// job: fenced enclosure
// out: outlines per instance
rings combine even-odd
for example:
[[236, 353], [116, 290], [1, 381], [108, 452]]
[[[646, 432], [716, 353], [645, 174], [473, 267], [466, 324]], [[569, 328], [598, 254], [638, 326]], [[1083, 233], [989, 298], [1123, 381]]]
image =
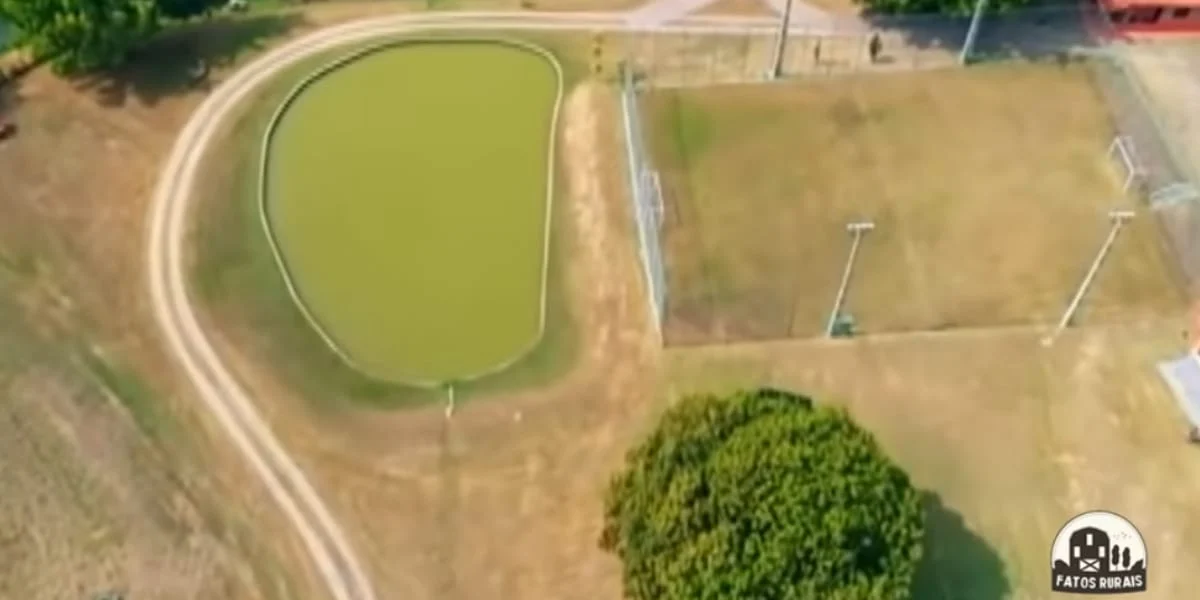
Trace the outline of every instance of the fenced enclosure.
[[[1108, 214], [1141, 198], [1140, 216], [1132, 220], [1079, 310], [1079, 319], [1100, 320], [1176, 309], [1182, 297], [1180, 283], [1194, 283], [1200, 274], [1200, 213], [1190, 181], [1119, 41], [1107, 37], [1102, 16], [1088, 7], [1074, 6], [987, 17], [976, 43], [973, 69], [956, 69], [967, 20], [924, 18], [793, 25], [783, 55], [783, 79], [809, 81], [813, 86], [746, 85], [765, 81], [777, 36], [768, 21], [748, 19], [745, 31], [710, 31], [699, 16], [669, 34], [628, 35], [623, 41], [631, 57], [622, 73], [622, 103], [640, 142], [630, 147], [631, 183], [654, 312], [669, 345], [825, 335], [839, 275], [851, 242], [844, 228], [853, 221], [872, 220], [879, 228], [863, 241], [862, 257], [845, 299], [846, 316], [868, 333], [1057, 322], [1109, 228]], [[875, 34], [884, 41], [874, 57], [869, 46]], [[760, 127], [799, 133], [760, 135]]]

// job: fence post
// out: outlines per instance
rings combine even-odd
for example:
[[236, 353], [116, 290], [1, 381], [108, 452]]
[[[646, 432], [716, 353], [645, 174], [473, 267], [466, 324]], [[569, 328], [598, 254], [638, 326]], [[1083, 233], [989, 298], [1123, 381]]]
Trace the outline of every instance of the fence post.
[[779, 32], [773, 55], [772, 62], [767, 72], [767, 79], [774, 80], [782, 76], [782, 66], [786, 43], [790, 27], [790, 18], [793, 4], [793, 0], [786, 0], [785, 7], [781, 17]]
[[966, 65], [970, 59], [975, 44], [983, 14], [986, 9], [987, 0], [977, 0], [967, 33], [962, 46], [959, 58], [959, 65]]

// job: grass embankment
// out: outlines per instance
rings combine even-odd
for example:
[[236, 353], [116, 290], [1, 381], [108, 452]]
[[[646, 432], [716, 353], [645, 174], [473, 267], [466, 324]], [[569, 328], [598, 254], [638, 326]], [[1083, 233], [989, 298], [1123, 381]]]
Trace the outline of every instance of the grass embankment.
[[[230, 122], [206, 159], [197, 199], [196, 228], [192, 244], [194, 292], [210, 323], [258, 364], [277, 374], [314, 406], [327, 409], [351, 406], [392, 407], [442, 401], [442, 392], [385, 382], [351, 368], [326, 346], [291, 299], [265, 236], [258, 213], [259, 157], [261, 138], [274, 112], [295, 84], [315, 69], [339, 57], [381, 40], [324, 53], [306, 60], [280, 74]], [[564, 372], [574, 359], [575, 339], [565, 286], [565, 270], [569, 255], [571, 231], [562, 211], [554, 211], [551, 225], [545, 330], [539, 345], [509, 369], [488, 378], [458, 387], [460, 401], [475, 395], [543, 383]], [[521, 36], [553, 50], [563, 62], [567, 90], [582, 72], [571, 41], [550, 37]]]

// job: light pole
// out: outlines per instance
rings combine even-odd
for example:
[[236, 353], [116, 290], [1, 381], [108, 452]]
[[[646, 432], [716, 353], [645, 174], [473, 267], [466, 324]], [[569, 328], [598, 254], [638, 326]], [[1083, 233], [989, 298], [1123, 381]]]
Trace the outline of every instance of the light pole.
[[846, 227], [853, 239], [850, 251], [844, 269], [842, 277], [826, 328], [826, 337], [833, 337], [835, 328], [839, 317], [853, 269], [859, 246], [864, 235], [874, 229], [874, 223], [870, 221], [857, 221], [849, 223]]
[[1105, 259], [1109, 253], [1122, 227], [1136, 215], [1132, 210], [1111, 210], [1108, 215], [1111, 224], [1107, 238], [1102, 245], [1073, 297], [1056, 326], [1042, 341], [1044, 346], [1050, 346], [1055, 339], [1070, 323]]
[[782, 76], [783, 61], [785, 53], [786, 41], [790, 25], [790, 17], [792, 10], [793, 0], [786, 0], [784, 10], [782, 14], [779, 32], [772, 59], [772, 63], [767, 72], [767, 79], [772, 80], [777, 79]]
[[962, 46], [959, 58], [959, 63], [963, 65], [967, 64], [973, 52], [982, 18], [983, 14], [986, 10], [987, 0], [977, 0], [967, 33]]

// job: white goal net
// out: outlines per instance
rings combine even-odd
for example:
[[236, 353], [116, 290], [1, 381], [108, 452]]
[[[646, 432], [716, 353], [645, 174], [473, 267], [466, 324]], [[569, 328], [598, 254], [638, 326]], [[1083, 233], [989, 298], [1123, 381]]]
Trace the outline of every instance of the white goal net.
[[1129, 136], [1118, 135], [1113, 138], [1108, 151], [1109, 159], [1115, 165], [1122, 180], [1122, 191], [1126, 193], [1142, 193], [1145, 177], [1145, 171], [1141, 164], [1132, 140]]

